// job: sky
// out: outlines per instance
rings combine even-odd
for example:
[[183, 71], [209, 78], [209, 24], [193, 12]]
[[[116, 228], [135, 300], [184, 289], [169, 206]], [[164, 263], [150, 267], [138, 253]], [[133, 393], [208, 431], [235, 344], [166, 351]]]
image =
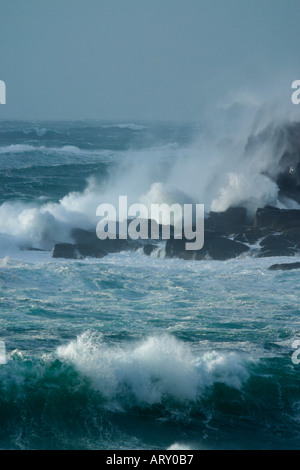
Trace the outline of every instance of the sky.
[[0, 10], [0, 79], [6, 83], [7, 103], [0, 106], [0, 119], [56, 119], [197, 120], [206, 108], [213, 105], [228, 106], [235, 101], [263, 100], [278, 96], [290, 101], [292, 80], [300, 79], [300, 37], [299, 32], [300, 0], [2, 0]]

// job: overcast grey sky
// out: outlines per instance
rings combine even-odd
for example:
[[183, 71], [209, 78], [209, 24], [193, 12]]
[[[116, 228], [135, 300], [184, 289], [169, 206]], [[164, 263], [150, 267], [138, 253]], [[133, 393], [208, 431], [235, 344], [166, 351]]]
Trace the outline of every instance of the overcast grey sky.
[[198, 119], [202, 111], [207, 105], [231, 96], [245, 96], [270, 91], [289, 97], [291, 81], [300, 78], [300, 0], [0, 0], [0, 79], [5, 81], [7, 88], [7, 105], [0, 105], [0, 118], [75, 119]]

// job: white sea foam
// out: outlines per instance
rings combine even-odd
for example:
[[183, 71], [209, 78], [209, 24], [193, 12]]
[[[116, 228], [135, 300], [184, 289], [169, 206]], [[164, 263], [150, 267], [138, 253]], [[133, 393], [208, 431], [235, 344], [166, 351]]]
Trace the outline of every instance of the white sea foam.
[[183, 444], [175, 442], [175, 443], [171, 445], [171, 446], [166, 449], [168, 450], [191, 450], [193, 449], [185, 444]]
[[105, 128], [114, 128], [127, 129], [135, 131], [138, 131], [147, 129], [147, 126], [133, 123], [122, 123], [118, 124], [109, 124], [100, 126], [100, 127]]
[[227, 179], [228, 177], [227, 183], [220, 189], [216, 198], [212, 200], [211, 207], [212, 211], [219, 212], [226, 210], [230, 207], [239, 206], [247, 207], [249, 212], [253, 217], [258, 207], [263, 207], [267, 205], [278, 206], [278, 195], [279, 189], [276, 183], [265, 176], [261, 174], [250, 174], [240, 172], [236, 173], [228, 173]]
[[23, 130], [23, 132], [26, 136], [27, 135], [34, 132], [38, 137], [42, 137], [42, 136], [46, 135], [46, 134], [49, 130], [46, 128], [41, 128], [35, 127], [37, 128], [34, 128]]
[[59, 147], [52, 147], [41, 145], [36, 145], [36, 146], [25, 144], [10, 144], [12, 145], [4, 146], [0, 147], [0, 155], [5, 155], [26, 153], [33, 152], [42, 154], [47, 155], [74, 156], [92, 156], [98, 157], [105, 156], [103, 157], [112, 156], [112, 151], [105, 149], [97, 149], [93, 150], [87, 149], [82, 149], [74, 145], [66, 145]]
[[116, 398], [121, 394], [131, 392], [137, 401], [149, 404], [159, 403], [166, 395], [181, 401], [188, 400], [196, 400], [206, 388], [211, 386], [216, 382], [221, 382], [231, 387], [240, 388], [249, 376], [247, 368], [247, 360], [232, 352], [224, 353], [213, 351], [197, 356], [188, 345], [168, 335], [149, 337], [143, 341], [125, 346], [108, 346], [101, 337], [89, 332], [85, 332], [67, 345], [57, 348], [57, 354], [60, 359], [71, 364], [81, 373], [90, 378], [95, 388], [108, 398]]
[[51, 205], [40, 207], [34, 204], [27, 204], [20, 202], [5, 202], [0, 207], [1, 235], [2, 248], [5, 246], [10, 247], [15, 244], [21, 247], [32, 246], [36, 248], [43, 248], [48, 249], [52, 248], [54, 242], [58, 240], [65, 241], [69, 240], [69, 233], [71, 226], [64, 221], [60, 220], [51, 213]]
[[[22, 153], [31, 152], [36, 150], [36, 147], [30, 145], [24, 144], [11, 144], [11, 145], [0, 147], [0, 155], [3, 154], [13, 154]], [[43, 149], [46, 147], [40, 147]]]

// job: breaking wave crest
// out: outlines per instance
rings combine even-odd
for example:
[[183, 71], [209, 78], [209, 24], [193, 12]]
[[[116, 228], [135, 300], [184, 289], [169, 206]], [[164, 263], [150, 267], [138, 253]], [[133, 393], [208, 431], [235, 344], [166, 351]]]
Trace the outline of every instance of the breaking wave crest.
[[159, 403], [166, 397], [172, 397], [176, 400], [182, 401], [187, 400], [196, 401], [204, 390], [219, 382], [235, 388], [240, 389], [249, 376], [247, 366], [249, 359], [243, 358], [235, 353], [220, 353], [215, 351], [207, 352], [201, 355], [195, 355], [187, 345], [171, 336], [149, 337], [141, 342], [124, 347], [116, 346], [109, 346], [103, 341], [102, 337], [90, 332], [86, 332], [70, 343], [57, 349], [58, 359], [71, 364], [82, 374], [90, 379], [94, 387], [106, 397], [112, 399], [132, 395], [137, 402], [149, 404]]

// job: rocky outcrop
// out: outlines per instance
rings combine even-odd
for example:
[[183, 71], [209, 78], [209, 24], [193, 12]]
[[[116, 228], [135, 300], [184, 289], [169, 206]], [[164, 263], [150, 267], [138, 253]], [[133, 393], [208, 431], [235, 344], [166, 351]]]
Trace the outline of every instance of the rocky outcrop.
[[[253, 256], [262, 257], [287, 256], [293, 256], [300, 252], [300, 211], [280, 209], [269, 206], [265, 206], [267, 207], [258, 209], [254, 220], [251, 226], [245, 212], [239, 208], [233, 208], [222, 213], [210, 213], [208, 217], [205, 221], [205, 236], [203, 248], [197, 252], [190, 251], [185, 251], [185, 244], [186, 240], [168, 240], [166, 244], [166, 257], [178, 257], [184, 259], [193, 259], [198, 260], [210, 258], [218, 260], [224, 260], [237, 257], [248, 251], [252, 248]], [[234, 235], [229, 238], [229, 234]]]
[[148, 243], [143, 246], [143, 253], [149, 256], [157, 249], [157, 245], [149, 243]]
[[97, 250], [101, 250], [105, 253], [114, 253], [129, 249], [133, 249], [137, 247], [135, 242], [130, 239], [127, 240], [107, 238], [105, 240], [101, 240], [97, 237], [96, 230], [92, 231], [79, 228], [74, 228], [71, 232], [71, 236], [75, 243], [76, 244], [84, 245], [88, 246], [92, 249]]
[[227, 260], [238, 256], [249, 251], [249, 247], [242, 243], [227, 238], [220, 233], [209, 231], [205, 231], [204, 238], [204, 245], [202, 249], [197, 251], [191, 250], [186, 250], [185, 245], [188, 241], [187, 238], [166, 240], [166, 257], [171, 258], [177, 257], [183, 259], [187, 259], [202, 260], [206, 259], [223, 260]]
[[107, 254], [102, 249], [83, 244], [59, 243], [61, 244], [55, 244], [53, 249], [52, 256], [55, 258], [78, 259], [82, 259], [87, 257], [98, 258], [102, 258]]
[[288, 123], [284, 124], [281, 123], [277, 125], [271, 124], [258, 133], [249, 136], [248, 142], [245, 148], [245, 159], [251, 158], [251, 155], [256, 154], [264, 147], [268, 148], [268, 153], [273, 156], [274, 161], [274, 165], [270, 164], [267, 172], [267, 176], [276, 183], [279, 189], [279, 199], [283, 200], [289, 198], [300, 203], [300, 122]]
[[266, 206], [265, 208], [261, 208], [257, 209], [257, 210], [253, 225], [255, 229], [268, 229], [273, 231], [278, 230], [282, 231], [283, 230], [298, 228], [300, 227], [300, 210], [292, 210], [280, 209], [270, 206]]
[[[115, 253], [128, 250], [136, 250], [142, 247], [145, 254], [150, 255], [157, 247], [156, 240], [149, 244], [149, 241], [141, 240], [133, 240], [129, 237], [125, 240], [118, 238], [114, 239], [109, 237], [104, 240], [99, 239], [95, 231], [78, 228], [73, 228], [70, 235], [74, 243], [58, 243], [54, 245], [52, 256], [56, 258], [82, 259], [88, 257], [101, 258], [110, 253]], [[150, 221], [149, 222], [149, 228], [150, 226]]]
[[229, 234], [237, 233], [243, 230], [249, 223], [247, 219], [247, 210], [243, 207], [232, 207], [223, 212], [210, 212], [205, 222], [205, 226], [206, 230], [210, 230], [217, 231]]
[[250, 228], [240, 232], [236, 235], [234, 236], [234, 240], [239, 242], [248, 244], [249, 245], [254, 245], [264, 238], [270, 233], [273, 233], [267, 230], [255, 229]]
[[261, 238], [259, 244], [261, 248], [257, 256], [261, 257], [276, 256], [294, 256], [300, 249], [300, 210], [288, 210], [275, 208], [270, 206], [265, 206], [267, 207], [258, 209], [254, 221], [254, 230], [260, 232]]
[[272, 265], [267, 269], [272, 270], [282, 270], [286, 271], [289, 270], [300, 269], [300, 262], [296, 262], [294, 263], [288, 263], [276, 264]]
[[242, 207], [234, 207], [222, 212], [210, 212], [205, 220], [204, 247], [200, 250], [186, 250], [185, 244], [189, 241], [183, 236], [181, 240], [172, 238], [166, 242], [166, 258], [172, 258], [177, 257], [183, 259], [187, 259], [202, 260], [206, 259], [225, 260], [239, 256], [244, 253], [248, 252], [250, 248], [244, 243], [242, 239], [233, 239], [230, 235], [246, 232], [249, 227], [249, 222], [246, 209]]
[[[300, 252], [300, 210], [285, 210], [267, 206], [258, 209], [254, 221], [248, 221], [246, 210], [242, 208], [233, 208], [221, 213], [211, 212], [205, 220], [204, 247], [200, 250], [186, 250], [186, 245], [189, 241], [183, 235], [182, 239], [174, 238], [174, 231], [172, 226], [170, 229], [170, 238], [166, 242], [165, 253], [167, 258], [175, 258], [201, 260], [205, 259], [226, 260], [237, 257], [250, 251], [257, 257], [293, 256]], [[102, 241], [98, 238], [95, 230], [87, 230], [75, 227], [70, 233], [73, 243], [56, 244], [53, 251], [53, 257], [60, 257], [78, 259], [88, 257], [100, 258], [110, 253], [114, 253], [126, 250], [135, 250], [142, 248], [145, 255], [151, 255], [158, 245], [162, 238], [162, 226], [159, 226], [159, 240], [139, 240], [133, 240], [129, 237], [124, 240], [117, 237], [116, 239], [108, 238]], [[150, 238], [152, 221], [148, 220], [149, 236]]]
[[288, 237], [282, 234], [274, 234], [272, 235], [267, 235], [260, 243], [261, 249], [257, 256], [260, 257], [286, 256], [292, 256], [296, 254], [297, 248], [289, 239]]

